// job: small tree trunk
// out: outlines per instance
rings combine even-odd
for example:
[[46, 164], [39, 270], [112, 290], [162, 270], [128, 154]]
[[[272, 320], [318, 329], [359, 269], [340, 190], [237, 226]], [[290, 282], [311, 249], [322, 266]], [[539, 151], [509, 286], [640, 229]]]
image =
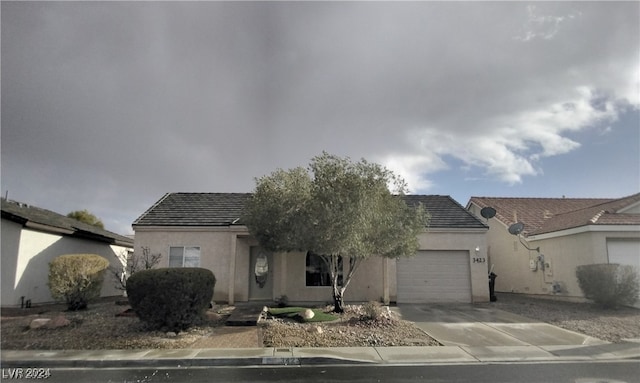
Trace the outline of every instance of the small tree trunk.
[[344, 276], [341, 286], [338, 282], [340, 273], [339, 266], [339, 256], [335, 255], [332, 255], [329, 260], [332, 282], [332, 287], [334, 303], [334, 312], [339, 313], [344, 313], [344, 294], [355, 272], [362, 260], [361, 258], [350, 258], [350, 268], [348, 274]]
[[344, 299], [343, 295], [344, 289], [334, 285], [333, 291], [334, 305], [334, 309], [333, 311], [337, 313], [343, 313], [344, 311]]

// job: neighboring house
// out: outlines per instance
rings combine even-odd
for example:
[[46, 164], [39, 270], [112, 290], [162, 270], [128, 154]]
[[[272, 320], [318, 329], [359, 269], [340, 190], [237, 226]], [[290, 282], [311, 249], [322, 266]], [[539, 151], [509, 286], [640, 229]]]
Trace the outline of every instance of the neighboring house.
[[[48, 280], [49, 262], [59, 255], [82, 253], [98, 254], [109, 260], [114, 267], [123, 267], [118, 257], [133, 250], [133, 240], [129, 238], [95, 227], [57, 213], [18, 202], [2, 199], [1, 206], [1, 306], [19, 306], [29, 300], [33, 303], [44, 303], [54, 301], [47, 285]], [[110, 275], [106, 274], [101, 294], [103, 296], [122, 295], [121, 291], [116, 289]]]
[[[584, 298], [576, 280], [575, 271], [578, 265], [605, 263], [616, 263], [636, 266], [640, 271], [640, 193], [627, 197], [615, 199], [539, 198], [508, 198], [472, 197], [466, 207], [480, 218], [482, 208], [491, 207], [497, 212], [494, 218], [488, 219], [489, 231], [487, 239], [489, 260], [497, 276], [495, 287], [497, 292], [506, 292], [553, 295], [570, 298]], [[520, 238], [509, 233], [508, 228], [517, 222], [525, 225]]]
[[[165, 195], [134, 222], [136, 252], [145, 246], [154, 254], [162, 254], [161, 267], [179, 267], [196, 266], [212, 270], [217, 279], [213, 300], [229, 302], [259, 300], [273, 300], [284, 295], [292, 302], [328, 302], [332, 298], [327, 267], [317, 255], [302, 252], [296, 253], [270, 253], [262, 249], [240, 220], [244, 206], [253, 195], [244, 193], [170, 193]], [[405, 196], [406, 202], [411, 205], [421, 202], [431, 215], [429, 226], [419, 238], [420, 248], [415, 257], [397, 260], [371, 257], [360, 265], [345, 294], [346, 301], [421, 302], [442, 301], [485, 302], [489, 300], [485, 238], [488, 227], [448, 196]], [[344, 262], [343, 274], [347, 272], [348, 262]]]

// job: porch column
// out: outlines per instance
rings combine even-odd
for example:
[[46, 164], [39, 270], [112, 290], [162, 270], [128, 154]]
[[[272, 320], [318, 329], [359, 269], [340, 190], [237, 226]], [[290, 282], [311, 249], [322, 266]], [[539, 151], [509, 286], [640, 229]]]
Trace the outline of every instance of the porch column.
[[279, 295], [273, 298], [279, 298], [283, 295], [287, 295], [287, 259], [286, 255], [289, 253], [283, 252], [279, 253], [280, 257], [280, 269], [278, 273], [279, 277], [280, 284], [280, 288]]
[[382, 269], [383, 275], [383, 303], [387, 306], [390, 302], [390, 291], [389, 286], [388, 265], [388, 258], [384, 257], [383, 258], [383, 265]]
[[229, 272], [228, 293], [228, 305], [234, 305], [235, 282], [236, 262], [236, 256], [237, 258], [236, 250], [237, 234], [232, 234], [231, 236]]

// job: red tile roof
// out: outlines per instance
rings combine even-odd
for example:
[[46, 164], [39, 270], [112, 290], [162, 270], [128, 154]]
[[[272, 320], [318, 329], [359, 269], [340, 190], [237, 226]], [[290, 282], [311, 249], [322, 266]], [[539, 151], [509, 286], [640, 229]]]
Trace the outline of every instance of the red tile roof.
[[489, 206], [497, 210], [496, 218], [508, 226], [516, 222], [522, 222], [525, 226], [524, 234], [529, 235], [542, 234], [589, 225], [635, 225], [640, 224], [640, 214], [619, 212], [625, 208], [640, 202], [640, 192], [631, 196], [615, 199], [571, 198], [507, 198], [485, 197], [472, 197], [468, 204], [475, 204], [481, 208]]

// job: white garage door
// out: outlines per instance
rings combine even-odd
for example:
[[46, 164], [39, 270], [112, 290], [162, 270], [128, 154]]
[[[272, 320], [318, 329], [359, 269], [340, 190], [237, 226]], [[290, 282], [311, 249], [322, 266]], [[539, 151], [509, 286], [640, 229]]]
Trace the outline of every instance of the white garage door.
[[397, 261], [397, 303], [405, 303], [448, 302], [471, 302], [471, 292], [469, 254], [465, 251], [419, 251], [415, 257], [409, 258], [402, 258]]
[[616, 263], [624, 265], [632, 265], [640, 270], [640, 240], [630, 239], [607, 239], [607, 248], [609, 259], [609, 263]]
[[[640, 273], [640, 240], [632, 239], [607, 239], [607, 250], [609, 259], [609, 263], [615, 263], [623, 265], [630, 265], [635, 267]], [[637, 300], [635, 306], [640, 308], [640, 300]]]

